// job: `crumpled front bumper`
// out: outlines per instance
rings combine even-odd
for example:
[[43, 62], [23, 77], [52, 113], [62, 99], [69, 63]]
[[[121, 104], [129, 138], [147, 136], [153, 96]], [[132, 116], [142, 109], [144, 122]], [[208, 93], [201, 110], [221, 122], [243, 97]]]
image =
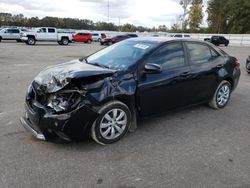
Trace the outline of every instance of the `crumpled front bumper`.
[[62, 114], [53, 114], [49, 112], [47, 108], [36, 101], [34, 101], [32, 107], [26, 102], [25, 105], [25, 116], [20, 118], [21, 123], [25, 129], [29, 131], [32, 135], [41, 140], [53, 141], [58, 139], [58, 138], [66, 141], [79, 140], [85, 137], [88, 129], [93, 123], [99, 114], [93, 110], [85, 105], [80, 106], [74, 110], [70, 112]]

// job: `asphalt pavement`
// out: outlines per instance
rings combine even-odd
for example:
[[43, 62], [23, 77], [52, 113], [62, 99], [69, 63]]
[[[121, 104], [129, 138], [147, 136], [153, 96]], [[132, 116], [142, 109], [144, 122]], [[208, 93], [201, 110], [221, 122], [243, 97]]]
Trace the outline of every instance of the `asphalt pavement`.
[[201, 105], [177, 112], [166, 114], [140, 121], [137, 129], [134, 133], [130, 133], [120, 141], [112, 145], [102, 146], [89, 139], [79, 143], [58, 144], [35, 140], [19, 123], [19, 118], [23, 113], [25, 93], [30, 82], [42, 69], [48, 66], [85, 56], [94, 52], [102, 47], [98, 44], [71, 44], [67, 46], [60, 46], [55, 43], [39, 43], [35, 46], [28, 46], [22, 43], [8, 42], [1, 42], [0, 47], [0, 183], [1, 188], [10, 188], [19, 187], [24, 188], [51, 187], [87, 187], [127, 188], [148, 187], [209, 187], [225, 187], [246, 188], [250, 187], [250, 126], [249, 122], [250, 116], [250, 77], [245, 70], [245, 60], [250, 53], [250, 47], [221, 47], [227, 52], [237, 57], [241, 61], [242, 76], [238, 87], [233, 94], [227, 107], [221, 110], [213, 110], [205, 105]]

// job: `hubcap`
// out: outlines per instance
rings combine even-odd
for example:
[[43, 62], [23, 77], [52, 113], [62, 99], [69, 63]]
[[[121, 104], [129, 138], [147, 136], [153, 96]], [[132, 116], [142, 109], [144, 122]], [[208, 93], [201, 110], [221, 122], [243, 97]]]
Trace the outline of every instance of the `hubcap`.
[[224, 106], [228, 101], [230, 96], [230, 89], [228, 85], [225, 85], [221, 87], [218, 92], [217, 97], [217, 102], [220, 106]]
[[63, 40], [63, 44], [67, 44], [67, 40]]
[[106, 139], [111, 140], [116, 138], [120, 136], [124, 131], [126, 127], [127, 123], [127, 116], [125, 112], [123, 110], [119, 109], [112, 109], [104, 115], [101, 121], [100, 126], [100, 132], [102, 136]]
[[34, 43], [34, 40], [33, 39], [29, 39], [29, 43], [32, 44]]

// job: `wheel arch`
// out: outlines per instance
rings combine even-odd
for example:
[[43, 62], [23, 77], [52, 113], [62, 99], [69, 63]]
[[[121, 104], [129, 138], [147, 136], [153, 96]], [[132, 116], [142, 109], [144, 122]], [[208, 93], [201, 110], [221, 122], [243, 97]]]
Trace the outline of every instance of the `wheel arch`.
[[234, 88], [234, 83], [233, 78], [229, 77], [226, 77], [224, 80], [228, 81], [231, 85], [232, 89]]

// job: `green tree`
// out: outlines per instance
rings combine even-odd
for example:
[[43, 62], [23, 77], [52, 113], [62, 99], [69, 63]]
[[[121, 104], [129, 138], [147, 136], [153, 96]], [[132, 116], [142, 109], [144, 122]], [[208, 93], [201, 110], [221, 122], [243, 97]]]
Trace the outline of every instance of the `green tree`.
[[192, 3], [192, 4], [189, 11], [188, 21], [187, 22], [191, 32], [195, 32], [200, 29], [200, 25], [202, 24], [203, 18], [203, 14], [202, 10], [203, 6], [202, 4], [202, 0], [193, 0]]
[[210, 32], [219, 33], [227, 33], [227, 28], [228, 12], [229, 4], [230, 4], [229, 0], [210, 0], [208, 3], [207, 14], [208, 12], [208, 20], [207, 18], [209, 29], [212, 31]]

